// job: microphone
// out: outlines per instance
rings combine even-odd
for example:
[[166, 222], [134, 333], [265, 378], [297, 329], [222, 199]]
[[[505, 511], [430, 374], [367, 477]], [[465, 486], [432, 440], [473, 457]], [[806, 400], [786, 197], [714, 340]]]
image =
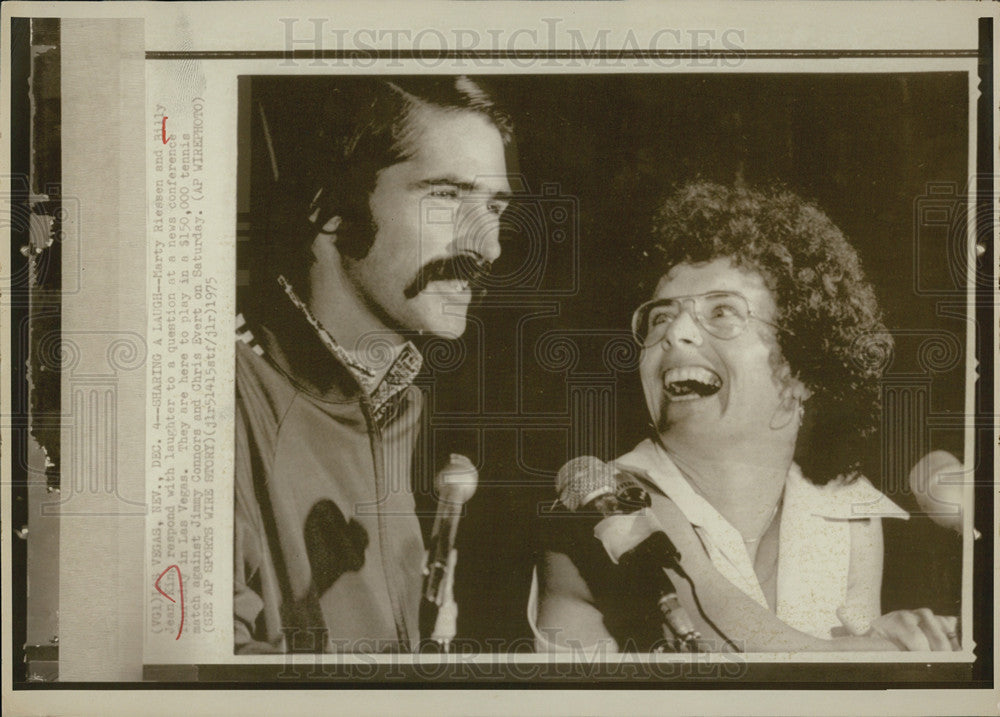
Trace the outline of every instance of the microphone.
[[423, 596], [427, 601], [441, 607], [446, 599], [443, 588], [449, 569], [449, 557], [454, 547], [459, 521], [465, 504], [475, 493], [479, 474], [469, 459], [463, 455], [451, 454], [448, 463], [435, 475], [434, 488], [439, 501], [430, 540]]
[[938, 449], [925, 455], [916, 463], [909, 475], [909, 485], [919, 505], [935, 523], [960, 533], [963, 531], [963, 490], [964, 468], [958, 459], [950, 453]]
[[623, 569], [631, 580], [641, 583], [652, 579], [657, 593], [657, 605], [661, 613], [664, 636], [668, 641], [677, 641], [682, 650], [698, 652], [697, 641], [700, 637], [678, 597], [676, 589], [664, 569], [669, 567], [683, 575], [683, 570], [679, 564], [680, 554], [651, 511], [649, 494], [633, 480], [621, 481], [617, 471], [597, 458], [585, 456], [570, 460], [559, 472], [556, 478], [556, 487], [563, 505], [573, 512], [597, 513], [602, 519], [594, 528], [595, 537], [601, 542], [612, 561]]

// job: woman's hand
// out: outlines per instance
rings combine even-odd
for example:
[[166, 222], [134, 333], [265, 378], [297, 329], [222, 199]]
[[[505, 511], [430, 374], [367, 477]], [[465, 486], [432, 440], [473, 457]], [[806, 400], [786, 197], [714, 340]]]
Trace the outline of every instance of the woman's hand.
[[935, 615], [928, 607], [915, 610], [899, 610], [883, 615], [872, 622], [868, 635], [885, 638], [902, 650], [913, 651], [960, 651], [961, 647], [958, 635], [958, 617]]

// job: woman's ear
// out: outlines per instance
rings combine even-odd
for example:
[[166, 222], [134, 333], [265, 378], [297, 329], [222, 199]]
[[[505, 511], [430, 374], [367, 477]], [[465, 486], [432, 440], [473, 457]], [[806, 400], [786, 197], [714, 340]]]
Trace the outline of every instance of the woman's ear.
[[792, 367], [788, 365], [788, 361], [782, 361], [781, 367], [777, 371], [776, 377], [779, 385], [781, 386], [781, 396], [787, 403], [805, 403], [813, 393], [792, 372]]
[[790, 383], [791, 383], [790, 388], [792, 398], [798, 402], [803, 403], [809, 399], [812, 395], [812, 391], [796, 377], [792, 377]]
[[772, 429], [780, 429], [786, 427], [791, 421], [795, 421], [797, 426], [801, 426], [805, 415], [804, 403], [813, 394], [798, 378], [791, 375], [791, 371], [786, 365], [780, 373], [783, 384], [780, 394], [780, 404], [769, 424]]
[[781, 391], [782, 403], [786, 408], [791, 409], [796, 405], [801, 405], [812, 396], [812, 392], [800, 379], [793, 375], [789, 365], [786, 363], [778, 370], [778, 379], [782, 385]]

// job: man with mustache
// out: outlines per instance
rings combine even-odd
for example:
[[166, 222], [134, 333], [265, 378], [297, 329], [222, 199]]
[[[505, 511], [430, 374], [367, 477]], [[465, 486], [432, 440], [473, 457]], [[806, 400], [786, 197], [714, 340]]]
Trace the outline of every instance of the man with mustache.
[[499, 219], [509, 199], [505, 154], [512, 137], [510, 123], [479, 84], [466, 77], [431, 77], [400, 80], [356, 80], [331, 94], [339, 125], [321, 117], [319, 135], [330, 153], [311, 157], [314, 167], [295, 167], [294, 179], [273, 154], [272, 161], [280, 186], [257, 271], [264, 279], [246, 318], [238, 317], [237, 376], [234, 622], [236, 652], [362, 652], [413, 649], [419, 638], [418, 618], [424, 549], [410, 482], [411, 461], [424, 399], [413, 381], [423, 361], [411, 338], [423, 333], [457, 340], [465, 331], [467, 310], [480, 281], [500, 254]]

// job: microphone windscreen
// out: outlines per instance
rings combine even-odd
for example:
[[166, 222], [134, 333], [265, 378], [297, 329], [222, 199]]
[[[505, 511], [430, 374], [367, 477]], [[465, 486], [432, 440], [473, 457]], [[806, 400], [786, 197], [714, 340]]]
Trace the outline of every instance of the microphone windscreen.
[[478, 480], [478, 471], [472, 463], [466, 456], [458, 454], [450, 454], [448, 463], [436, 474], [434, 482], [434, 488], [440, 502], [444, 503], [461, 505], [470, 499], [476, 491]]
[[942, 526], [960, 532], [963, 528], [963, 514], [965, 473], [963, 465], [954, 455], [942, 450], [936, 450], [922, 457], [913, 468], [909, 475], [910, 487], [919, 505], [933, 521]]
[[582, 456], [571, 460], [562, 467], [556, 477], [556, 488], [561, 503], [571, 511], [575, 511], [601, 495], [613, 494], [618, 486], [614, 470], [598, 458], [591, 456]]

